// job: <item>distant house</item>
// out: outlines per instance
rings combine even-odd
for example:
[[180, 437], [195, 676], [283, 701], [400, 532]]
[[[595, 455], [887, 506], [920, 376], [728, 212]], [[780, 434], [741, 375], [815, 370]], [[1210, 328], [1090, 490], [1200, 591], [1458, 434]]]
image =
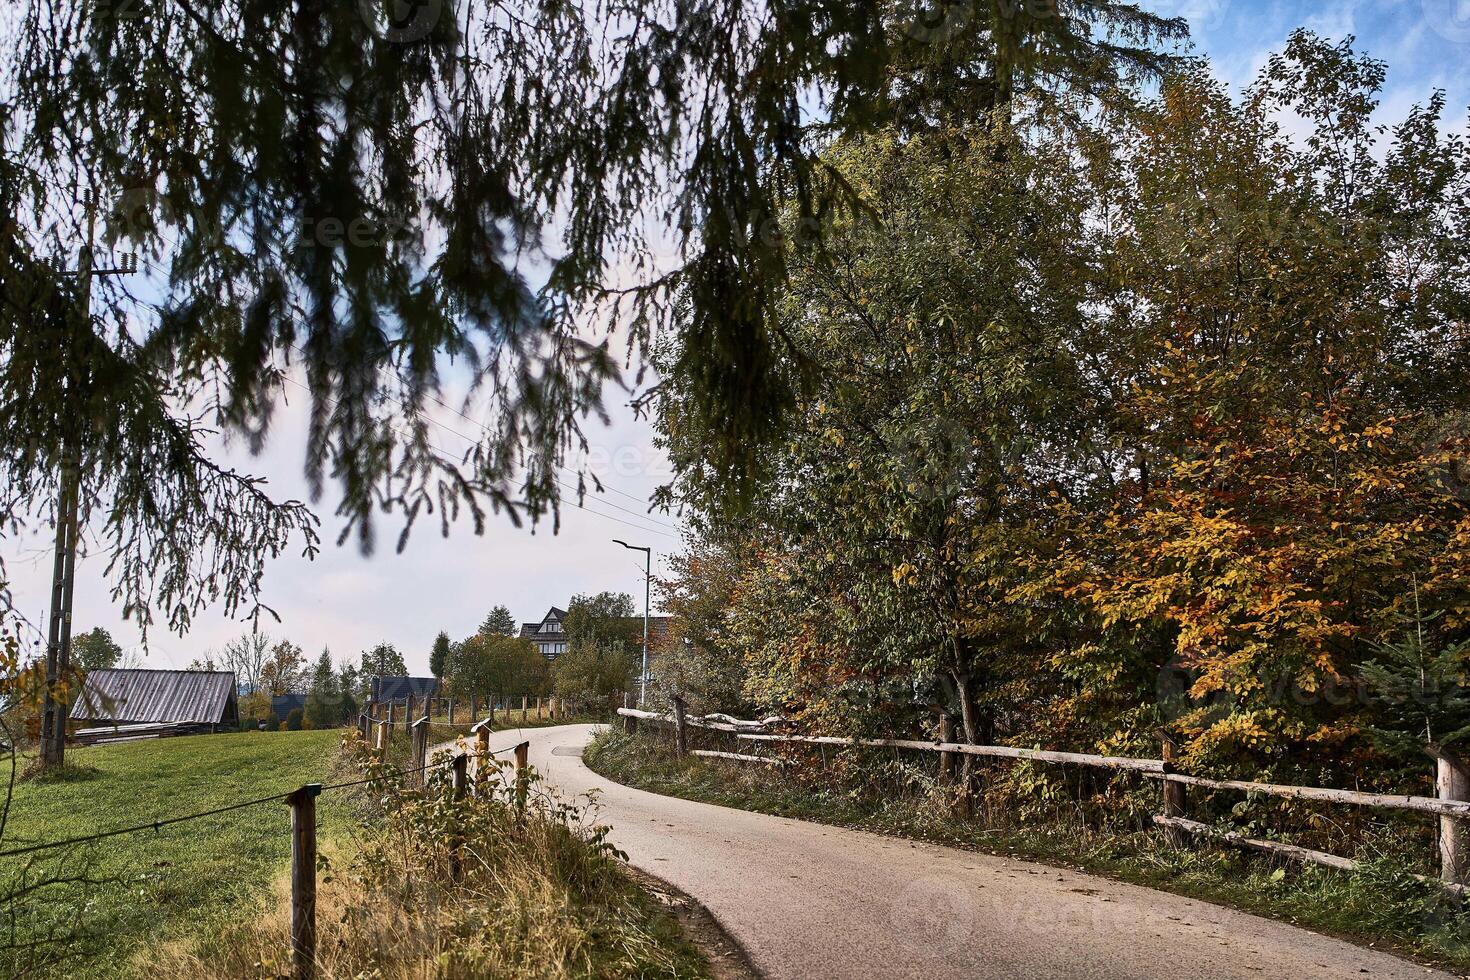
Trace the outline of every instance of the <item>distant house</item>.
[[221, 727], [238, 727], [239, 715], [235, 674], [222, 671], [176, 670], [120, 668], [92, 670], [85, 675], [83, 686], [70, 712], [70, 719], [86, 727], [75, 733], [78, 740], [87, 741], [110, 736], [144, 737], [214, 731]]
[[439, 680], [433, 677], [386, 676], [374, 675], [370, 678], [369, 693], [370, 700], [374, 702], [395, 701], [405, 701], [410, 695], [419, 702], [438, 695]]
[[[547, 660], [552, 661], [567, 650], [568, 642], [564, 626], [567, 611], [557, 607], [551, 607], [541, 621], [522, 623], [519, 636], [532, 641]], [[655, 647], [667, 633], [671, 620], [669, 616], [650, 616], [648, 624], [650, 647]], [[634, 616], [634, 620], [641, 633], [642, 616]]]
[[565, 652], [567, 648], [567, 641], [564, 629], [564, 622], [567, 612], [557, 607], [551, 607], [541, 621], [533, 623], [522, 623], [520, 637], [530, 639], [536, 646], [539, 652], [549, 661], [554, 661], [558, 655]]

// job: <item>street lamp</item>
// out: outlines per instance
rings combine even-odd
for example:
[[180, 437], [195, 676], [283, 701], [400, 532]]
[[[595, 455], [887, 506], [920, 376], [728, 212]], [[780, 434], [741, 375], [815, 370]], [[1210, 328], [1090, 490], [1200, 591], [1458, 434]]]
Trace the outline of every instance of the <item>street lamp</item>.
[[618, 544], [629, 550], [645, 552], [645, 600], [642, 651], [642, 665], [639, 688], [639, 707], [643, 707], [645, 699], [649, 667], [649, 602], [651, 575], [651, 548], [631, 545], [619, 539], [612, 539]]

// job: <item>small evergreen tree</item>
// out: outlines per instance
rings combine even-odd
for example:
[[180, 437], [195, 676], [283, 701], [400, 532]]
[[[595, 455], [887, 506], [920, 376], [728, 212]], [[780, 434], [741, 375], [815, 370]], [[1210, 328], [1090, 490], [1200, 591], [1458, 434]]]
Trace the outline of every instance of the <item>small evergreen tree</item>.
[[490, 636], [495, 635], [514, 636], [518, 630], [516, 621], [510, 610], [504, 605], [496, 605], [487, 615], [480, 626], [478, 632], [482, 635]]
[[1453, 748], [1470, 736], [1470, 690], [1462, 684], [1470, 654], [1470, 639], [1442, 645], [1435, 643], [1433, 625], [1439, 614], [1423, 615], [1415, 588], [1415, 614], [1408, 618], [1402, 639], [1377, 645], [1379, 656], [1364, 663], [1359, 670], [1369, 696], [1371, 722], [1363, 729], [1387, 751], [1415, 755], [1428, 746]]
[[305, 718], [315, 728], [335, 727], [341, 720], [342, 693], [339, 687], [338, 676], [333, 666], [329, 649], [324, 647], [313, 668], [311, 686], [305, 704]]
[[431, 673], [437, 678], [442, 679], [448, 674], [451, 666], [452, 648], [450, 638], [447, 632], [441, 631], [436, 637], [431, 651], [429, 660]]
[[299, 731], [303, 729], [304, 713], [301, 708], [293, 708], [288, 714], [285, 724], [288, 731]]

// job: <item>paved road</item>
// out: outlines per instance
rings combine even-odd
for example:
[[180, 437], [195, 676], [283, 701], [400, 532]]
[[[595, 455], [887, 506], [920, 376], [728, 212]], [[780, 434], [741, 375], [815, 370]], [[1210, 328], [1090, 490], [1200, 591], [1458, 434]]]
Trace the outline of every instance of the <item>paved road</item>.
[[[611, 839], [637, 865], [701, 901], [745, 948], [757, 969], [770, 978], [901, 978], [994, 980], [1156, 978], [1167, 980], [1450, 977], [1397, 958], [1262, 918], [1173, 895], [1047, 866], [665, 797], [618, 785], [593, 774], [579, 758], [592, 726], [527, 729], [531, 761], [566, 795], [598, 791], [598, 818], [612, 827]], [[521, 740], [515, 730], [492, 735], [494, 750]]]

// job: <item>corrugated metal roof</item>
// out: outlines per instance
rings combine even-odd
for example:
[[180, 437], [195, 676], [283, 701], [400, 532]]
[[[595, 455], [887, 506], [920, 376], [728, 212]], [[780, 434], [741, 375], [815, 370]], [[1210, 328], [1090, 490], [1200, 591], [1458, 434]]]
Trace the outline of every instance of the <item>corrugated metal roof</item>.
[[223, 722], [235, 693], [235, 675], [230, 672], [128, 668], [124, 669], [97, 669], [86, 674], [81, 692], [71, 712], [74, 720], [99, 723], [132, 723], [178, 722], [211, 724]]

